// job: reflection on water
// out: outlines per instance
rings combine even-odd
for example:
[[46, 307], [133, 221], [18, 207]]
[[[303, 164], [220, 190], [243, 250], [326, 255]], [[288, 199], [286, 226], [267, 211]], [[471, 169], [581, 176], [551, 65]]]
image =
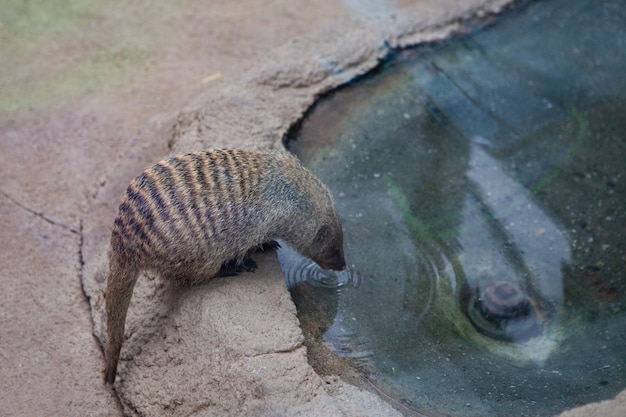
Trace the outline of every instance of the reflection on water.
[[362, 278], [359, 272], [351, 268], [341, 271], [324, 270], [311, 260], [302, 256], [282, 242], [281, 246], [278, 251], [279, 260], [282, 268], [287, 279], [287, 284], [289, 288], [295, 288], [298, 284], [307, 282], [313, 286], [330, 289], [337, 289], [346, 285], [359, 286]]
[[[466, 277], [470, 295], [477, 299], [467, 302], [471, 321], [485, 333], [504, 340], [527, 341], [532, 335], [552, 340], [563, 298], [563, 288], [561, 272], [562, 263], [571, 261], [568, 241], [553, 220], [543, 211], [530, 192], [508, 175], [499, 162], [475, 144], [471, 143], [468, 169], [466, 173], [467, 185], [474, 202], [466, 202], [465, 207], [479, 206], [491, 223], [482, 230], [477, 230], [476, 213], [464, 213], [458, 236], [464, 247], [462, 263], [465, 270], [479, 267], [471, 266], [485, 254], [485, 244], [481, 243], [486, 237], [499, 253], [499, 265], [490, 267], [491, 272]], [[507, 320], [515, 311], [503, 312], [503, 320], [499, 320], [497, 311], [507, 304], [516, 303], [520, 314]], [[549, 350], [537, 350], [535, 346], [530, 353], [536, 360], [543, 360], [550, 354]], [[554, 344], [549, 343], [545, 347], [553, 348]]]
[[585, 403], [613, 397], [626, 386], [626, 246], [623, 239], [626, 222], [626, 192], [624, 165], [626, 158], [626, 120], [621, 116], [626, 103], [626, 47], [615, 46], [626, 39], [626, 12], [617, 0], [596, 2], [554, 0], [533, 4], [484, 32], [435, 48], [407, 52], [378, 73], [320, 103], [290, 146], [331, 187], [345, 229], [346, 258], [352, 272], [327, 274], [304, 261], [281, 256], [291, 287], [308, 285], [307, 296], [325, 313], [316, 315], [324, 344], [336, 354], [354, 359], [371, 382], [409, 408], [429, 414], [468, 416], [550, 415]]

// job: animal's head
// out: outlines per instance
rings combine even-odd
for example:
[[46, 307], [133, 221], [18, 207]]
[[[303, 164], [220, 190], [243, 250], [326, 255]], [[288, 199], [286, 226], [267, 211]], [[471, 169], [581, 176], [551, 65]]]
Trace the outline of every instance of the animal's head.
[[279, 167], [266, 177], [266, 195], [273, 197], [268, 202], [272, 208], [281, 207], [282, 209], [275, 212], [278, 216], [274, 229], [277, 237], [283, 240], [303, 255], [313, 260], [322, 268], [340, 271], [346, 268], [343, 247], [343, 233], [330, 191], [319, 179], [302, 165], [296, 157], [285, 152], [279, 152], [275, 154], [280, 162]]
[[338, 219], [331, 224], [324, 224], [318, 229], [312, 242], [307, 249], [303, 254], [311, 259], [324, 269], [339, 271], [346, 269], [346, 265], [343, 248], [343, 233]]

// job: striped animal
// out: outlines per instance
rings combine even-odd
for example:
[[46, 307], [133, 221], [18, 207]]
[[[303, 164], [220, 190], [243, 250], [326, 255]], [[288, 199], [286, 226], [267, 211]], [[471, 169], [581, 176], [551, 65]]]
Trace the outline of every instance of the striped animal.
[[251, 251], [279, 238], [326, 269], [345, 270], [342, 230], [329, 189], [299, 162], [298, 158], [283, 150], [258, 151], [238, 149], [202, 150], [201, 151], [168, 157], [147, 169], [131, 182], [121, 202], [112, 229], [106, 299], [107, 335], [105, 353], [105, 381], [112, 384], [115, 380], [117, 366], [123, 339], [126, 316], [135, 283], [141, 270], [153, 270], [178, 285], [198, 284], [214, 276], [232, 275], [243, 270], [252, 270], [257, 266], [245, 256]]

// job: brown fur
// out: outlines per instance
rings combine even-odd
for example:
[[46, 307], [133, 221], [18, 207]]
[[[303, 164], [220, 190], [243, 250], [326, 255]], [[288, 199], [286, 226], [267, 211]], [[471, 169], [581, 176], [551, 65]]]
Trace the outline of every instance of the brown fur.
[[153, 270], [177, 284], [196, 284], [214, 276], [234, 272], [232, 265], [245, 265], [244, 258], [249, 251], [275, 239], [280, 239], [327, 269], [341, 270], [345, 268], [341, 227], [329, 190], [292, 155], [285, 151], [207, 150], [170, 157], [149, 168], [131, 182], [121, 203], [112, 229], [110, 263], [106, 294], [107, 337], [105, 352], [106, 367], [105, 379], [109, 384], [114, 382], [123, 339], [126, 316], [135, 283], [141, 270]]

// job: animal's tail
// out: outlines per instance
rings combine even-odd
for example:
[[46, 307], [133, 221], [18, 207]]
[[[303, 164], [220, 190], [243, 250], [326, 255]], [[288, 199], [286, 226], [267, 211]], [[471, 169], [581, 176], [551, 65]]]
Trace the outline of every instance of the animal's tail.
[[121, 261], [115, 251], [112, 251], [109, 268], [110, 267], [105, 298], [106, 304], [107, 340], [106, 338], [105, 359], [106, 364], [105, 373], [105, 382], [113, 384], [115, 380], [118, 362], [123, 340], [126, 316], [135, 284], [137, 280], [139, 269], [134, 262], [125, 263]]

